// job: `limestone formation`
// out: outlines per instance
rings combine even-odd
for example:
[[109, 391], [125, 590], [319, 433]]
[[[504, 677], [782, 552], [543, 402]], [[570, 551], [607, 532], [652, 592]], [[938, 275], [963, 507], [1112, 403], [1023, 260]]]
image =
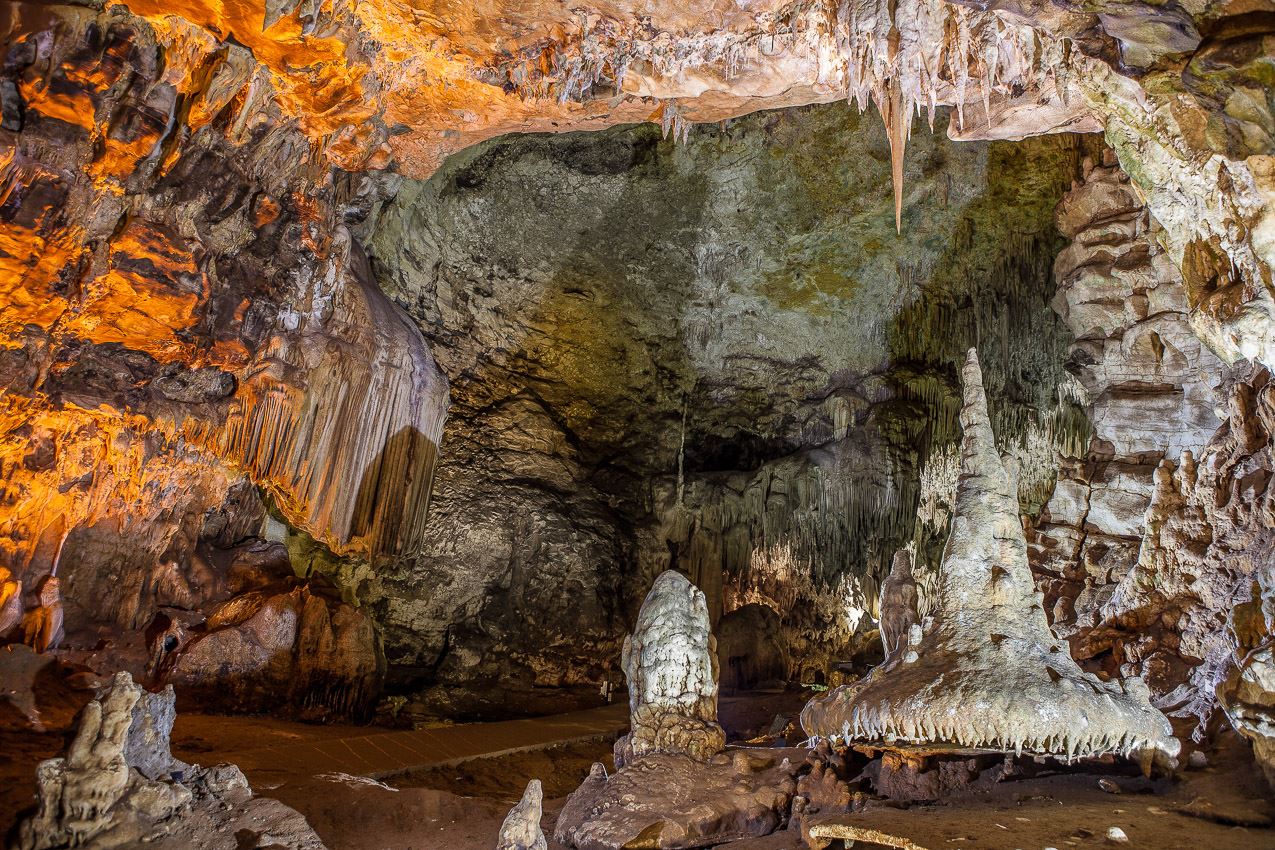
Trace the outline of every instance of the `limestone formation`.
[[164, 848], [233, 848], [235, 828], [251, 822], [259, 834], [272, 833], [275, 845], [296, 850], [322, 850], [323, 845], [298, 813], [274, 801], [254, 799], [242, 772], [230, 764], [205, 769], [183, 763], [171, 757], [168, 738], [174, 716], [172, 689], [160, 694], [147, 694], [125, 673], [117, 674], [102, 697], [87, 703], [65, 757], [42, 762], [37, 771], [37, 809], [21, 821], [17, 833], [17, 850], [57, 850], [74, 847], [106, 849], [141, 846]]
[[2, 640], [21, 623], [23, 615], [22, 582], [12, 578], [12, 573], [6, 568], [0, 566], [0, 640]]
[[64, 637], [64, 613], [59, 580], [54, 576], [50, 575], [43, 577], [37, 587], [38, 604], [26, 612], [23, 618], [23, 642], [42, 653], [58, 647]]
[[[1237, 608], [1253, 603], [1269, 611], [1275, 596], [1270, 574], [1271, 554], [1275, 549], [1275, 490], [1269, 485], [1275, 477], [1272, 437], [1275, 433], [1275, 388], [1266, 369], [1253, 366], [1233, 372], [1227, 391], [1229, 416], [1198, 457], [1185, 452], [1177, 463], [1165, 460], [1157, 470], [1156, 489], [1146, 515], [1146, 532], [1129, 571], [1114, 588], [1093, 629], [1084, 631], [1074, 643], [1081, 658], [1110, 652], [1109, 670], [1146, 677], [1160, 705], [1171, 714], [1197, 720], [1196, 736], [1201, 736], [1217, 704], [1216, 691], [1243, 659], [1235, 656], [1238, 639], [1231, 625]], [[1241, 630], [1251, 637], [1254, 628]]]
[[1166, 718], [1150, 705], [1148, 687], [1136, 678], [1106, 682], [1081, 671], [1066, 649], [1050, 633], [1039, 594], [1033, 586], [1016, 496], [995, 447], [978, 359], [971, 349], [962, 373], [965, 403], [961, 411], [962, 463], [951, 530], [940, 569], [936, 625], [920, 640], [917, 661], [873, 670], [866, 678], [811, 701], [802, 712], [802, 726], [810, 736], [904, 746], [912, 744], [1049, 754], [1068, 759], [1111, 753], [1140, 756], [1148, 766], [1156, 754], [1172, 759], [1180, 749]]
[[767, 835], [782, 825], [796, 792], [796, 766], [774, 752], [737, 750], [718, 754], [706, 764], [682, 755], [653, 754], [626, 766], [608, 777], [602, 764], [595, 764], [583, 784], [568, 798], [559, 815], [554, 835], [556, 842], [581, 850], [619, 850], [626, 847], [648, 846], [666, 850], [685, 850]]
[[[452, 400], [421, 557], [378, 567], [360, 597], [381, 622], [388, 664], [433, 671], [432, 683], [405, 707], [412, 716], [496, 716], [509, 710], [550, 711], [594, 703], [602, 676], [620, 679], [618, 611], [630, 622], [655, 576], [674, 567], [704, 591], [712, 620], [751, 602], [774, 610], [793, 677], [810, 683], [841, 658], [875, 604], [877, 576], [912, 533], [914, 428], [925, 416], [939, 417], [936, 441], [956, 436], [950, 371], [981, 328], [1011, 318], [990, 344], [988, 388], [1009, 435], [1020, 437], [1026, 409], [1044, 421], [1056, 404], [1070, 332], [1046, 306], [1053, 292], [1054, 206], [1077, 164], [1080, 140], [1067, 135], [1009, 143], [953, 143], [937, 132], [912, 138], [912, 157], [944, 167], [907, 172], [916, 218], [902, 238], [893, 233], [884, 133], [875, 120], [841, 104], [747, 116], [700, 130], [676, 148], [644, 125], [584, 134], [514, 136], [490, 140], [448, 161], [429, 181], [376, 180], [379, 209], [365, 229], [377, 281], [418, 320], [451, 384]], [[642, 241], [634, 242], [630, 222], [641, 222]], [[723, 654], [722, 686], [732, 682]]]
[[543, 795], [540, 780], [531, 779], [519, 803], [512, 808], [502, 823], [498, 837], [496, 850], [546, 850], [547, 842], [540, 825], [542, 810]]
[[[1271, 586], [1252, 583], [1271, 563], [1272, 393], [1268, 375], [1240, 359], [1275, 366], [1275, 111], [1270, 70], [1275, 38], [1268, 1], [1219, 3], [1136, 0], [726, 0], [562, 2], [91, 0], [0, 4], [0, 637], [115, 669], [115, 659], [240, 710], [274, 706], [312, 717], [364, 716], [383, 676], [382, 635], [421, 713], [544, 712], [594, 700], [651, 578], [676, 568], [704, 591], [709, 620], [753, 604], [775, 613], [794, 672], [811, 682], [851, 645], [890, 552], [915, 538], [918, 573], [934, 564], [945, 518], [933, 485], [956, 418], [951, 367], [975, 340], [986, 361], [992, 420], [1008, 450], [1033, 454], [1021, 492], [1052, 480], [1056, 436], [1096, 427], [1087, 455], [1065, 466], [1030, 549], [1053, 623], [1083, 661], [1131, 689], [1082, 680], [1037, 618], [1018, 559], [1017, 510], [998, 514], [1005, 569], [1029, 633], [978, 621], [980, 645], [961, 659], [1021, 657], [1042, 695], [1144, 708], [1135, 674], [1150, 683], [1157, 708], [1205, 722], [1222, 696], [1236, 725], [1255, 728], [1253, 680], [1265, 667], [1235, 654], [1227, 618]], [[718, 732], [702, 706], [641, 719], [628, 746], [713, 750]], [[1060, 210], [1059, 312], [1075, 333], [1075, 386], [1061, 384], [1063, 325], [1040, 301], [1057, 238], [1047, 218], [1062, 185], [1085, 172]], [[935, 631], [899, 658], [900, 627], [882, 629], [896, 682], [957, 645], [955, 601]], [[268, 581], [241, 582], [239, 555], [267, 535], [294, 550]], [[1085, 167], [1073, 132], [1102, 133], [1113, 154]], [[913, 535], [918, 488], [934, 523]]]
[[1083, 162], [1083, 181], [1075, 184], [1056, 209], [1059, 230], [1072, 240], [1054, 262], [1058, 291], [1052, 304], [1077, 337], [1067, 357], [1082, 388], [1094, 436], [1078, 460], [1065, 464], [1041, 517], [1028, 536], [1032, 567], [1042, 576], [1046, 603], [1056, 632], [1067, 637], [1096, 626], [1103, 606], [1134, 563], [1144, 532], [1144, 517], [1153, 493], [1153, 472], [1164, 457], [1175, 462], [1186, 450], [1198, 454], [1217, 430], [1224, 366], [1198, 339], [1190, 324], [1187, 285], [1158, 241], [1159, 228], [1149, 216], [1143, 200], [1108, 152], [1103, 163]]
[[1232, 611], [1230, 629], [1234, 640], [1233, 665], [1218, 690], [1219, 702], [1234, 728], [1251, 741], [1255, 755], [1270, 785], [1275, 789], [1275, 637], [1275, 606], [1269, 597], [1263, 597], [1259, 586], [1252, 601], [1238, 606]]
[[704, 595], [681, 574], [670, 570], [658, 576], [640, 610], [634, 631], [624, 642], [621, 664], [628, 682], [631, 731], [615, 743], [615, 760], [617, 769], [653, 753], [684, 754], [702, 761], [721, 751], [725, 743], [725, 732], [717, 722], [718, 662]]
[[205, 709], [243, 711], [268, 705], [278, 714], [293, 714], [309, 720], [366, 719], [386, 674], [375, 628], [365, 613], [349, 605], [325, 599], [315, 587], [283, 588], [272, 586], [234, 597], [212, 612], [199, 634], [193, 635], [166, 669], [163, 680], [176, 686], [187, 704]]
[[912, 629], [919, 624], [918, 607], [919, 595], [917, 582], [912, 574], [911, 552], [900, 550], [895, 553], [890, 575], [882, 584], [880, 600], [880, 632], [885, 655], [885, 664], [890, 665], [902, 658], [908, 650]]

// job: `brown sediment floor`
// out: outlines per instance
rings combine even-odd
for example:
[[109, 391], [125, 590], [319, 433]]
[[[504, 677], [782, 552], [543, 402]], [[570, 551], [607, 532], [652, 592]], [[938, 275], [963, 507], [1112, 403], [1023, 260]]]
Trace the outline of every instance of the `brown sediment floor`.
[[[1225, 734], [1205, 767], [1183, 770], [1176, 779], [1151, 782], [1136, 776], [1073, 770], [1035, 778], [1004, 781], [988, 792], [957, 795], [939, 803], [899, 807], [884, 801], [870, 803], [867, 812], [833, 819], [903, 839], [927, 850], [1028, 850], [1125, 847], [1152, 850], [1273, 850], [1275, 831], [1268, 827], [1275, 815], [1275, 806], [1242, 741]], [[532, 777], [542, 780], [546, 793], [544, 829], [549, 836], [564, 801], [598, 760], [609, 765], [612, 738], [604, 734], [590, 738], [466, 760], [458, 764], [435, 764], [398, 774], [384, 784], [358, 775], [358, 770], [258, 769], [252, 785], [259, 794], [279, 799], [302, 812], [331, 850], [490, 850], [504, 816]], [[352, 739], [394, 740], [392, 730], [362, 727], [317, 726], [258, 718], [231, 718], [180, 714], [172, 742], [176, 756], [206, 764], [280, 747], [306, 745], [331, 754], [333, 744]], [[19, 809], [31, 800], [35, 763], [62, 751], [63, 733], [2, 732], [0, 740], [0, 828], [7, 831]], [[723, 699], [722, 716], [735, 739], [751, 736], [787, 711], [800, 694], [764, 694]], [[727, 845], [737, 850], [795, 850], [805, 846], [797, 829]], [[495, 751], [508, 748], [499, 724], [473, 724], [466, 730], [472, 734], [496, 727], [488, 738]], [[562, 729], [560, 718], [543, 718], [535, 729]], [[1119, 784], [1122, 793], [1112, 794], [1098, 787], [1101, 777]], [[1113, 843], [1107, 834], [1112, 826], [1124, 831], [1128, 843]], [[437, 731], [467, 731], [460, 727], [440, 727]]]

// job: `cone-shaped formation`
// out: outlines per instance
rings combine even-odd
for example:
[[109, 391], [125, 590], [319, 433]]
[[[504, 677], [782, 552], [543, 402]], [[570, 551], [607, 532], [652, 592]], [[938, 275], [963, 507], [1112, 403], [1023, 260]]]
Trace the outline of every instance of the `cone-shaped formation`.
[[519, 803], [512, 808], [503, 821], [497, 840], [496, 850], [546, 850], [547, 842], [541, 827], [543, 796], [541, 781], [533, 778], [528, 784]]
[[1148, 688], [1139, 678], [1105, 683], [1082, 671], [1062, 644], [1054, 640], [1031, 577], [1016, 497], [995, 447], [977, 357], [971, 349], [963, 371], [964, 389], [962, 462], [951, 532], [943, 554], [936, 623], [917, 648], [918, 658], [884, 663], [863, 679], [810, 702], [802, 712], [801, 722], [808, 735], [823, 738], [1048, 754], [1070, 759], [1107, 753], [1175, 756], [1180, 747], [1166, 718], [1150, 705]]
[[908, 648], [911, 628], [919, 622], [918, 611], [919, 586], [912, 573], [911, 554], [905, 549], [900, 549], [895, 554], [890, 575], [881, 585], [880, 606], [880, 632], [887, 664], [902, 658]]

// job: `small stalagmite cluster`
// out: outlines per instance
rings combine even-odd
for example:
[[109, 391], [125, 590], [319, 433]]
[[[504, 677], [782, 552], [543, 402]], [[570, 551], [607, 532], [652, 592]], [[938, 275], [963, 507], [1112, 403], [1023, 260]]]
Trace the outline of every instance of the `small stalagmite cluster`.
[[1010, 751], [1054, 755], [1069, 759], [1112, 753], [1143, 758], [1148, 765], [1157, 753], [1171, 760], [1181, 749], [1166, 718], [1150, 704], [1147, 685], [1138, 678], [1104, 682], [1080, 669], [1063, 644], [1053, 637], [1028, 566], [1026, 543], [1015, 494], [995, 445], [977, 356], [972, 348], [962, 371], [963, 387], [961, 473], [957, 486], [951, 530], [940, 568], [938, 602], [934, 625], [911, 654], [874, 669], [866, 678], [811, 701], [802, 712], [801, 725], [811, 736], [846, 741]]
[[18, 825], [16, 850], [61, 850], [65, 848], [116, 848], [125, 847], [190, 848], [219, 846], [218, 834], [251, 826], [250, 835], [271, 834], [277, 846], [297, 850], [325, 850], [322, 842], [300, 814], [276, 801], [254, 797], [242, 772], [234, 765], [223, 764], [208, 768], [182, 763], [170, 754], [169, 739], [175, 715], [173, 690], [149, 694], [121, 672], [106, 686], [103, 695], [87, 704], [64, 757], [41, 762], [36, 774], [38, 808]]
[[737, 749], [725, 750], [725, 734], [717, 719], [718, 668], [703, 593], [679, 573], [668, 571], [658, 576], [643, 604], [635, 632], [625, 641], [624, 666], [630, 690], [630, 731], [615, 746], [615, 772], [609, 774], [602, 763], [594, 764], [583, 784], [567, 799], [556, 823], [555, 840], [578, 850], [618, 850], [647, 842], [668, 850], [681, 850], [770, 834], [785, 822], [797, 789], [798, 766], [778, 754]]

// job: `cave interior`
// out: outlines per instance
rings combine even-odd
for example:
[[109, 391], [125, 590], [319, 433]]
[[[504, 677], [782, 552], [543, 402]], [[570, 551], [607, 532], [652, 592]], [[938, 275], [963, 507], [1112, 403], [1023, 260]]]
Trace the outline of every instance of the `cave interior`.
[[797, 0], [533, 0], [17, 0], [0, 8], [0, 833], [14, 850], [144, 847], [207, 850], [607, 850], [1106, 847], [1275, 848], [1275, 171], [1275, 6], [1268, 0]]

